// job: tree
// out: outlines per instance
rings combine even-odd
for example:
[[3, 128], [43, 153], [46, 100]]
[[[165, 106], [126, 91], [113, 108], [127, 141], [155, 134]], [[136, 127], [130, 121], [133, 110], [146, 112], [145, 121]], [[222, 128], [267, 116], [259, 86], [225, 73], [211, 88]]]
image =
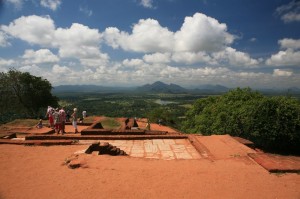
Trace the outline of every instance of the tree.
[[201, 133], [205, 135], [218, 134], [229, 134], [233, 136], [239, 136], [251, 140], [256, 144], [267, 149], [282, 151], [292, 151], [299, 150], [300, 140], [300, 106], [299, 101], [290, 97], [266, 97], [259, 93], [248, 88], [237, 88], [221, 96], [205, 98], [196, 101], [192, 109], [187, 112], [186, 117], [186, 121], [183, 122], [183, 131], [189, 133]]
[[[48, 105], [54, 106], [58, 106], [58, 98], [52, 95], [51, 92], [52, 87], [49, 81], [40, 77], [33, 76], [27, 72], [21, 72], [14, 69], [10, 69], [7, 73], [0, 72], [0, 84], [1, 82], [0, 91], [1, 96], [0, 105], [1, 109], [0, 110], [2, 117], [7, 117], [14, 115], [17, 117], [18, 115], [24, 117], [33, 117], [37, 116], [42, 108], [45, 110]], [[4, 118], [0, 119], [4, 121]]]

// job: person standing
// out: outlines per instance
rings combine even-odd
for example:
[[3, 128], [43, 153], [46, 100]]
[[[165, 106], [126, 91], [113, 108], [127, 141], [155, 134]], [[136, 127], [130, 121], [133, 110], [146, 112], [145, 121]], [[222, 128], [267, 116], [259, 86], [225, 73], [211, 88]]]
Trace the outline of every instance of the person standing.
[[84, 120], [87, 116], [87, 112], [84, 110], [82, 113], [82, 117]]
[[62, 107], [59, 111], [59, 113], [61, 117], [61, 125], [62, 135], [65, 134], [65, 127], [66, 117], [66, 113], [64, 109], [64, 107]]
[[77, 118], [78, 120], [77, 115], [77, 108], [74, 108], [73, 111], [72, 116], [71, 114], [72, 120], [72, 124], [75, 129], [75, 134], [78, 133], [77, 124]]
[[61, 128], [61, 116], [59, 112], [59, 110], [60, 109], [56, 108], [53, 114], [54, 122], [55, 130], [58, 135], [59, 133], [62, 129]]
[[49, 105], [47, 111], [46, 115], [48, 118], [49, 123], [49, 127], [53, 129], [54, 128], [54, 124], [53, 115], [54, 109], [50, 106]]

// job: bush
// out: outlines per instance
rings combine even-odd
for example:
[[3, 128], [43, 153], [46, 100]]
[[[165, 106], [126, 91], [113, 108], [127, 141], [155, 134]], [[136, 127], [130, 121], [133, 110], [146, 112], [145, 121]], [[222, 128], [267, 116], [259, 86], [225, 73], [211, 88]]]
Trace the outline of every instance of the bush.
[[205, 135], [218, 134], [228, 134], [234, 136], [239, 136], [251, 140], [258, 146], [266, 149], [286, 152], [286, 151], [299, 153], [300, 139], [300, 105], [298, 100], [288, 97], [266, 97], [259, 93], [248, 88], [237, 88], [221, 96], [211, 97], [197, 100], [192, 109], [187, 112], [186, 117], [187, 120], [183, 122], [183, 131], [190, 133], [201, 133]]

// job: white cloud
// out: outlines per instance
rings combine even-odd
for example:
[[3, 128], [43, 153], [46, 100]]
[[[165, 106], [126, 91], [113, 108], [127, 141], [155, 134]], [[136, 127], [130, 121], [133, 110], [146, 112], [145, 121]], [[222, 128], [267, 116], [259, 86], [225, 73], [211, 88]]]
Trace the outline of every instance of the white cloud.
[[300, 21], [300, 13], [287, 13], [282, 16], [282, 20], [287, 23], [290, 22], [296, 21]]
[[115, 48], [121, 47], [122, 49], [130, 51], [149, 53], [158, 52], [163, 52], [170, 51], [173, 47], [174, 42], [173, 33], [166, 28], [161, 27], [158, 21], [151, 19], [141, 19], [138, 23], [133, 26], [132, 34], [131, 35], [125, 32], [121, 32], [116, 28], [106, 28], [104, 35], [107, 44]]
[[155, 53], [151, 54], [147, 54], [143, 56], [143, 58], [146, 62], [151, 63], [169, 63], [171, 60], [171, 54], [169, 53]]
[[300, 49], [300, 39], [297, 40], [295, 39], [284, 38], [284, 39], [278, 41], [279, 44], [281, 48], [285, 49], [289, 49], [288, 48], [296, 50], [296, 49]]
[[202, 51], [209, 52], [213, 52], [221, 50], [233, 42], [234, 36], [228, 33], [226, 24], [221, 24], [215, 19], [200, 13], [196, 13], [193, 17], [186, 17], [181, 29], [175, 33], [170, 31], [166, 28], [161, 26], [158, 21], [153, 19], [139, 20], [139, 22], [133, 26], [132, 34], [122, 32], [116, 28], [106, 28], [104, 36], [107, 44], [115, 48], [120, 47], [125, 50], [129, 50], [139, 52], [153, 53], [158, 52], [198, 52]]
[[147, 8], [153, 8], [153, 0], [141, 0], [140, 4], [144, 7]]
[[68, 74], [72, 72], [72, 71], [69, 67], [65, 66], [60, 66], [57, 64], [55, 64], [52, 69], [52, 72], [57, 75], [58, 74]]
[[300, 1], [297, 0], [297, 1], [294, 0], [289, 3], [281, 6], [276, 9], [276, 11], [280, 16], [281, 14], [281, 19], [286, 23], [295, 22], [299, 22], [300, 20]]
[[59, 56], [63, 58], [75, 58], [80, 60], [84, 64], [88, 66], [93, 66], [105, 63], [109, 60], [109, 56], [100, 52], [100, 45], [102, 36], [97, 29], [92, 29], [86, 26], [77, 23], [73, 23], [70, 28], [56, 28], [53, 20], [48, 16], [41, 17], [39, 16], [33, 15], [28, 17], [23, 16], [17, 19], [12, 22], [7, 26], [4, 25], [0, 27], [5, 33], [17, 38], [21, 39], [31, 44], [39, 45], [45, 47], [58, 48]]
[[8, 59], [4, 59], [0, 58], [0, 67], [12, 67], [13, 65], [14, 63], [15, 65], [15, 61], [11, 59], [6, 60]]
[[226, 24], [220, 23], [215, 19], [207, 16], [201, 13], [197, 13], [190, 17], [186, 17], [180, 31], [176, 32], [174, 36], [176, 44], [175, 45], [176, 51], [187, 51], [198, 52], [200, 51], [213, 52], [221, 50], [226, 46], [232, 43], [234, 39], [234, 36], [228, 33]]
[[294, 73], [291, 71], [284, 70], [278, 69], [274, 69], [273, 74], [273, 76], [280, 76], [278, 77], [283, 76], [287, 76], [288, 77], [292, 75]]
[[[46, 77], [49, 77], [49, 74], [42, 69], [38, 66], [34, 64], [32, 65], [25, 65], [21, 66], [18, 70], [20, 70], [22, 72], [28, 72], [33, 75], [36, 76], [40, 77], [42, 76], [47, 79], [49, 79]], [[51, 73], [50, 75], [52, 75]]]
[[135, 67], [138, 66], [142, 66], [144, 64], [143, 60], [139, 59], [132, 59], [128, 60], [130, 59], [127, 59], [123, 60], [122, 64], [126, 66], [131, 66]]
[[33, 64], [50, 63], [54, 63], [59, 61], [59, 58], [55, 55], [48, 49], [41, 49], [36, 51], [32, 50], [26, 50], [22, 58], [25, 59], [25, 64]]
[[164, 59], [163, 63], [166, 63], [170, 61], [168, 57], [162, 57], [163, 54], [171, 57], [172, 61], [179, 63], [193, 64], [198, 63], [205, 63], [211, 65], [217, 65], [219, 61], [223, 64], [228, 63], [235, 66], [243, 66], [252, 67], [257, 65], [259, 61], [250, 57], [249, 54], [238, 51], [228, 46], [234, 41], [235, 36], [227, 32], [227, 28], [226, 24], [220, 23], [215, 19], [200, 13], [196, 13], [191, 17], [186, 17], [180, 30], [176, 32], [172, 32], [166, 28], [161, 26], [158, 21], [151, 19], [139, 20], [139, 22], [133, 26], [132, 33], [125, 32], [113, 27], [106, 28], [106, 29], [103, 35], [106, 44], [114, 48], [114, 49], [121, 48], [126, 51], [131, 51], [145, 53], [152, 53], [152, 55], [146, 54], [143, 59], [147, 62], [154, 62], [155, 60]]
[[32, 16], [26, 16], [28, 17], [23, 16], [15, 20], [8, 25], [9, 26], [2, 25], [1, 28], [4, 32], [11, 35], [12, 36], [20, 39], [26, 41], [31, 44], [37, 44], [43, 46], [50, 46], [53, 41], [53, 37], [55, 29], [55, 26], [53, 20], [48, 16], [46, 16], [42, 17], [34, 15], [30, 15]]
[[48, 8], [54, 11], [60, 6], [61, 2], [61, 0], [41, 0], [40, 3], [40, 5], [46, 8]]
[[255, 59], [253, 59], [246, 53], [238, 51], [230, 47], [227, 47], [224, 51], [216, 52], [218, 53], [213, 53], [213, 56], [217, 61], [222, 63], [223, 62], [228, 63], [233, 66], [240, 66], [251, 67], [255, 67], [257, 66], [259, 62]]
[[70, 28], [62, 29], [64, 28], [58, 28], [55, 32], [54, 41], [54, 45], [59, 47], [59, 53], [61, 57], [71, 57], [88, 58], [92, 58], [96, 56], [99, 56], [100, 53], [99, 48], [101, 37], [101, 35], [97, 29], [91, 29], [88, 27], [81, 24], [75, 23], [74, 22]]
[[214, 61], [210, 55], [206, 53], [201, 51], [202, 52], [177, 52], [173, 53], [172, 57], [172, 61], [179, 63], [186, 64], [192, 64], [199, 63], [204, 63], [212, 65], [212, 64], [216, 64], [218, 63]]
[[266, 64], [270, 66], [300, 66], [300, 51], [295, 51], [292, 49], [288, 49], [284, 51], [279, 51], [278, 53], [271, 56], [272, 57], [266, 60]]

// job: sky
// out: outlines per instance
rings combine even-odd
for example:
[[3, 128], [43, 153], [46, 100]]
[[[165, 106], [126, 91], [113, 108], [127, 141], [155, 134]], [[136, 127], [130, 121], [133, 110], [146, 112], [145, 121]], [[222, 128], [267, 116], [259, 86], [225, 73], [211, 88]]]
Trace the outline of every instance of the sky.
[[186, 87], [195, 87], [206, 84], [221, 85], [232, 88], [237, 87], [266, 88], [281, 88], [300, 87], [300, 0], [162, 0], [0, 0], [0, 72], [7, 72], [14, 69], [47, 79], [53, 86], [64, 85], [85, 85], [90, 84], [106, 86], [138, 86], [157, 81], [176, 84]]

